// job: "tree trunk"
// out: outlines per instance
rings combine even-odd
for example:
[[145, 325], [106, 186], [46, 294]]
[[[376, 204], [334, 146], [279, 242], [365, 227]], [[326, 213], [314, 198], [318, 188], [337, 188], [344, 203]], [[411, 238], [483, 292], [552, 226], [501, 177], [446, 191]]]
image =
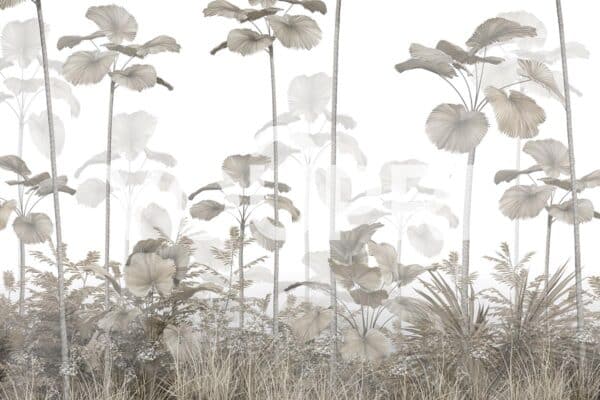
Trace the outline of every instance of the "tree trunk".
[[[104, 267], [106, 272], [110, 274], [110, 246], [111, 206], [111, 185], [112, 163], [112, 132], [114, 108], [114, 96], [116, 87], [115, 83], [111, 80], [110, 85], [109, 104], [107, 134], [105, 190], [105, 240]], [[105, 348], [104, 381], [104, 392], [105, 398], [109, 397], [111, 376], [111, 365], [112, 363], [109, 344]], [[110, 308], [110, 288], [108, 280], [105, 280], [105, 288], [104, 305], [106, 311]], [[107, 338], [107, 343], [109, 343], [109, 332], [106, 332]]]
[[56, 234], [56, 262], [58, 277], [58, 297], [59, 319], [61, 350], [61, 358], [63, 382], [63, 399], [70, 400], [70, 381], [68, 373], [69, 367], [69, 345], [68, 341], [66, 321], [64, 277], [63, 264], [63, 252], [62, 229], [58, 188], [56, 180], [58, 176], [57, 170], [56, 141], [55, 137], [51, 91], [44, 21], [42, 7], [42, 0], [35, 0], [36, 5], [41, 44], [47, 112], [48, 116], [49, 138], [54, 210]]
[[462, 259], [462, 268], [460, 281], [461, 301], [461, 309], [466, 319], [468, 315], [469, 270], [470, 262], [470, 226], [472, 199], [473, 181], [473, 173], [475, 158], [475, 148], [469, 154], [468, 159], [465, 186], [464, 206], [463, 215], [463, 236]]
[[[336, 240], [336, 216], [337, 184], [337, 127], [338, 105], [339, 65], [339, 51], [340, 37], [342, 0], [336, 0], [335, 22], [333, 56], [332, 96], [331, 133], [330, 192], [330, 216], [329, 231], [330, 241]], [[337, 360], [338, 346], [337, 334], [338, 330], [337, 301], [337, 295], [336, 278], [332, 269], [330, 272], [330, 281], [332, 289], [331, 298], [331, 306], [334, 312], [334, 317], [331, 326], [331, 334], [333, 338], [332, 357], [332, 370]], [[332, 254], [330, 248], [330, 255]]]
[[[278, 142], [278, 125], [277, 102], [276, 80], [274, 56], [274, 48], [271, 44], [269, 51], [271, 83], [272, 116], [273, 138], [273, 199], [274, 221], [277, 228], [279, 225], [279, 165]], [[274, 249], [274, 267], [273, 290], [273, 334], [275, 338], [278, 334], [279, 326], [278, 316], [279, 312], [279, 247], [277, 244]], [[278, 242], [280, 238], [274, 237], [275, 241]]]
[[[306, 170], [305, 183], [305, 189], [304, 212], [303, 216], [304, 220], [304, 244], [305, 266], [305, 272], [304, 281], [310, 281], [311, 254], [310, 237], [310, 198], [311, 178], [312, 170], [309, 165]], [[310, 296], [311, 292], [308, 286], [305, 289], [305, 300], [310, 302]]]
[[[18, 308], [19, 316], [23, 317], [25, 313], [26, 276], [26, 253], [25, 244], [19, 239], [19, 295]], [[23, 159], [24, 124], [25, 126], [24, 117], [21, 111], [19, 118], [19, 125], [18, 154], [19, 158]], [[23, 185], [18, 185], [18, 195], [19, 205], [21, 213], [24, 213], [24, 189]]]
[[550, 268], [550, 263], [551, 241], [551, 235], [553, 219], [549, 213], [547, 219], [547, 233], [546, 237], [545, 260], [545, 265], [544, 274], [545, 287], [547, 290], [548, 286]]
[[[513, 259], [513, 263], [516, 265], [520, 262], [520, 220], [516, 219], [514, 223], [514, 238]], [[516, 170], [519, 171], [521, 170], [521, 138], [518, 137], [516, 147]], [[520, 185], [520, 174], [516, 180], [516, 185]]]
[[[564, 24], [562, 9], [561, 0], [556, 0], [557, 18], [559, 31], [564, 89], [567, 134], [568, 142], [570, 174], [571, 192], [573, 203], [573, 207], [572, 211], [573, 215], [574, 254], [576, 286], [577, 330], [578, 334], [582, 334], [584, 329], [584, 314], [581, 262], [580, 237], [578, 219], [576, 177], [573, 133], [572, 124], [572, 115], [567, 57], [566, 50]], [[583, 367], [585, 360], [585, 344], [581, 342], [579, 351], [580, 359], [580, 366]]]
[[239, 269], [240, 303], [240, 329], [244, 330], [245, 308], [245, 300], [244, 293], [245, 289], [244, 287], [245, 283], [244, 276], [244, 251], [245, 231], [246, 223], [244, 219], [240, 223], [239, 241], [238, 264]]

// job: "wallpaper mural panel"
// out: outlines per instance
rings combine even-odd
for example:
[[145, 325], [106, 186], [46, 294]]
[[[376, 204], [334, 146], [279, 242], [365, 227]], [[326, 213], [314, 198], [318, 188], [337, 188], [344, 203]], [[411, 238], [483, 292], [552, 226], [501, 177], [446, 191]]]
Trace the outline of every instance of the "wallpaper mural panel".
[[600, 349], [598, 248], [600, 165], [595, 157], [597, 112], [596, 20], [581, 3], [554, 1], [359, 2], [324, 0], [153, 1], [115, 0], [115, 4], [97, 4], [92, 0], [0, 0], [0, 146], [0, 270], [0, 399], [597, 399], [600, 395]]

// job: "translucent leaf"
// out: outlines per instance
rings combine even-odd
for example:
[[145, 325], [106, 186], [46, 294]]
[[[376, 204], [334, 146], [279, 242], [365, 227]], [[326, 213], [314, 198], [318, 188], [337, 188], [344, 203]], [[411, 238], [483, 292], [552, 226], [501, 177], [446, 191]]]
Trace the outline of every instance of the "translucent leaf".
[[6, 24], [3, 29], [1, 37], [1, 44], [3, 57], [7, 61], [16, 63], [23, 69], [27, 68], [38, 56], [41, 52], [41, 48], [39, 28], [37, 19], [31, 19], [24, 21], [13, 21]]
[[443, 247], [444, 242], [442, 233], [438, 229], [431, 225], [427, 224], [422, 224], [415, 226], [409, 226], [407, 230], [407, 236], [411, 245], [422, 255], [429, 258], [439, 255]]
[[170, 237], [172, 232], [172, 223], [169, 214], [165, 209], [154, 203], [151, 203], [141, 211], [141, 215], [140, 232], [142, 237], [149, 238], [156, 238], [160, 236]]
[[87, 207], [95, 208], [101, 204], [105, 200], [106, 196], [106, 182], [96, 178], [90, 178], [80, 184], [77, 191], [76, 196], [78, 203]]
[[286, 239], [286, 233], [285, 228], [281, 222], [277, 225], [273, 219], [267, 217], [260, 220], [250, 222], [250, 228], [252, 235], [259, 245], [260, 245], [265, 249], [269, 251], [273, 251], [277, 248], [281, 248], [284, 244]]
[[15, 96], [19, 96], [23, 94], [28, 94], [35, 93], [42, 88], [44, 84], [43, 80], [39, 79], [27, 79], [9, 78], [4, 81], [6, 88], [10, 90]]
[[326, 73], [319, 73], [311, 76], [303, 75], [294, 78], [290, 84], [288, 91], [288, 103], [290, 112], [303, 116], [308, 122], [314, 122], [318, 117], [324, 113], [331, 99], [331, 79]]
[[147, 149], [147, 143], [154, 134], [157, 126], [157, 119], [152, 115], [144, 111], [139, 111], [131, 114], [123, 113], [113, 116], [113, 140], [112, 144], [113, 152], [120, 154], [130, 161], [134, 160], [143, 152]]
[[[50, 148], [48, 120], [48, 116], [46, 110], [38, 114], [31, 115], [27, 123], [32, 140], [37, 150], [48, 159], [50, 158]], [[65, 128], [61, 119], [56, 115], [54, 115], [54, 130], [56, 155], [59, 156], [62, 152], [65, 142]]]

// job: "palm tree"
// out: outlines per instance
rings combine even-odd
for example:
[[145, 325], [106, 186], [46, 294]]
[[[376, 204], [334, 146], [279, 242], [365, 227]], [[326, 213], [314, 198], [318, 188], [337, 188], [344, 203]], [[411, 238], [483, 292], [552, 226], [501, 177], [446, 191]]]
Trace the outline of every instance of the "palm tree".
[[[321, 30], [313, 19], [304, 15], [289, 15], [294, 6], [298, 5], [310, 12], [319, 12], [325, 15], [327, 8], [325, 3], [320, 0], [306, 2], [295, 0], [250, 0], [251, 6], [260, 5], [259, 9], [249, 8], [243, 9], [225, 0], [214, 0], [209, 3], [203, 12], [206, 17], [218, 16], [237, 20], [240, 24], [249, 23], [255, 29], [234, 29], [229, 32], [227, 40], [221, 43], [211, 51], [213, 55], [222, 50], [227, 49], [245, 56], [265, 51], [269, 56], [271, 91], [273, 142], [272, 164], [273, 168], [273, 195], [274, 215], [273, 219], [275, 226], [280, 227], [279, 214], [279, 193], [280, 189], [279, 176], [278, 122], [275, 59], [274, 45], [277, 40], [285, 47], [289, 48], [310, 50], [318, 44], [321, 38]], [[279, 246], [273, 248], [274, 258], [273, 309], [273, 335], [277, 336], [279, 328], [278, 316], [279, 312]], [[286, 10], [274, 7], [279, 1], [290, 4]], [[266, 26], [265, 34], [257, 24], [261, 20]]]
[[[577, 328], [578, 334], [582, 334], [584, 327], [584, 313], [582, 281], [580, 241], [577, 194], [574, 147], [572, 121], [571, 98], [570, 98], [568, 66], [566, 50], [564, 24], [562, 9], [561, 0], [556, 0], [556, 6], [560, 41], [564, 89], [567, 133], [569, 156], [569, 161], [571, 192], [571, 197], [573, 201], [572, 213], [573, 217], [574, 251], [575, 273], [577, 316]], [[580, 352], [580, 365], [583, 366], [585, 354], [585, 346], [581, 341]]]
[[[49, 151], [47, 117], [44, 113], [34, 115], [32, 112], [38, 96], [44, 92], [44, 81], [38, 77], [39, 70], [25, 79], [26, 69], [33, 63], [39, 63], [42, 68], [41, 49], [39, 35], [38, 20], [33, 18], [25, 21], [12, 21], [3, 28], [1, 38], [3, 53], [0, 65], [0, 75], [4, 80], [4, 85], [10, 94], [0, 93], [1, 104], [6, 104], [15, 116], [18, 122], [18, 136], [17, 157], [23, 159], [25, 127], [28, 127], [34, 144], [38, 151], [49, 158]], [[80, 109], [79, 103], [73, 95], [70, 86], [55, 74], [50, 80], [53, 99], [63, 101], [70, 107], [71, 116], [78, 117]], [[19, 240], [19, 298], [18, 303], [19, 315], [23, 316], [25, 312], [26, 274], [26, 244]], [[62, 151], [65, 133], [63, 124], [59, 117], [54, 115], [55, 125], [54, 130], [57, 146], [57, 157]], [[24, 187], [21, 183], [18, 188], [17, 208], [20, 214], [25, 214], [27, 206], [24, 201]], [[50, 66], [57, 74], [56, 67], [60, 62], [50, 61]], [[17, 70], [11, 75], [7, 74], [13, 69]]]
[[[105, 191], [105, 238], [104, 267], [107, 274], [110, 268], [111, 182], [113, 154], [112, 150], [114, 105], [115, 91], [122, 86], [134, 91], [140, 92], [160, 84], [172, 91], [173, 87], [158, 76], [154, 66], [147, 64], [128, 65], [135, 59], [143, 59], [149, 55], [165, 52], [180, 52], [180, 46], [172, 37], [161, 35], [141, 45], [123, 45], [123, 41], [133, 41], [137, 35], [138, 24], [134, 17], [122, 7], [114, 5], [90, 7], [86, 13], [86, 17], [97, 25], [98, 31], [82, 36], [65, 36], [59, 39], [57, 46], [59, 50], [75, 47], [89, 40], [95, 47], [96, 51], [77, 51], [68, 58], [63, 67], [63, 74], [68, 81], [75, 85], [100, 83], [106, 76], [110, 76], [107, 134], [107, 143], [105, 155], [106, 170]], [[110, 308], [110, 285], [105, 281], [105, 310]], [[108, 42], [103, 45], [107, 50], [102, 52], [93, 40], [106, 38]], [[119, 54], [129, 58], [117, 69]], [[105, 378], [108, 378], [109, 371], [105, 370]], [[106, 369], [109, 364], [107, 350]]]
[[[42, 0], [34, 0], [37, 12], [39, 30], [42, 55], [42, 61], [44, 73], [44, 79], [48, 122], [51, 170], [52, 191], [53, 195], [56, 233], [56, 261], [58, 276], [59, 326], [60, 324], [61, 359], [63, 371], [63, 398], [67, 400], [70, 398], [70, 384], [68, 372], [69, 358], [68, 341], [65, 311], [64, 275], [62, 258], [63, 254], [62, 229], [57, 179], [56, 142], [54, 131], [54, 121], [52, 109], [52, 102], [50, 82], [49, 64], [47, 51], [42, 4]], [[0, 9], [11, 7], [23, 2], [23, 0], [2, 0], [0, 3]]]
[[[462, 269], [460, 280], [462, 309], [466, 316], [468, 309], [469, 264], [470, 246], [470, 225], [473, 185], [473, 171], [477, 147], [489, 129], [488, 119], [483, 112], [488, 103], [492, 105], [500, 132], [512, 138], [531, 138], [539, 134], [539, 125], [545, 121], [545, 112], [533, 99], [518, 91], [512, 90], [507, 94], [505, 89], [528, 82], [533, 82], [555, 93], [560, 93], [553, 77], [548, 77], [549, 70], [543, 63], [532, 60], [519, 60], [517, 73], [519, 80], [497, 88], [493, 86], [482, 87], [486, 65], [497, 65], [505, 62], [503, 58], [488, 55], [488, 49], [493, 49], [494, 45], [518, 38], [536, 36], [536, 29], [504, 18], [497, 17], [487, 20], [478, 27], [466, 43], [468, 51], [450, 42], [443, 40], [438, 43], [435, 49], [417, 44], [410, 45], [411, 59], [395, 66], [399, 73], [415, 69], [422, 69], [432, 72], [449, 84], [460, 100], [460, 104], [441, 104], [433, 110], [426, 123], [426, 132], [430, 140], [439, 148], [450, 152], [468, 154], [465, 187], [463, 221]], [[467, 89], [461, 92], [451, 80], [460, 76]], [[466, 75], [475, 77], [471, 85]]]
[[[329, 180], [330, 188], [329, 233], [330, 241], [336, 240], [336, 205], [337, 193], [336, 189], [337, 175], [337, 140], [338, 96], [339, 74], [339, 51], [341, 20], [341, 12], [342, 0], [337, 0], [336, 2], [333, 55], [333, 61], [332, 104], [331, 127], [331, 144], [330, 175]], [[330, 271], [331, 297], [331, 303], [334, 313], [334, 317], [331, 326], [331, 336], [333, 337], [332, 360], [332, 365], [335, 363], [338, 350], [337, 336], [338, 332], [337, 307], [337, 293], [336, 278], [333, 270]], [[333, 245], [330, 245], [330, 257], [333, 257]]]

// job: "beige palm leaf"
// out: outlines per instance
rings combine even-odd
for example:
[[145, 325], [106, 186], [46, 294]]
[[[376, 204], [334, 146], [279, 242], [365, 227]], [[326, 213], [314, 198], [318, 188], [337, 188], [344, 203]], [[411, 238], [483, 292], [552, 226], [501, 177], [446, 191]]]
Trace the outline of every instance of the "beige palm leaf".
[[473, 150], [481, 141], [487, 132], [489, 127], [488, 121], [484, 114], [478, 111], [469, 111], [463, 105], [455, 104], [441, 104], [434, 109], [427, 120], [426, 127], [426, 133], [433, 144], [440, 149], [455, 153], [467, 153]]
[[500, 131], [513, 138], [519, 138], [526, 139], [534, 137], [539, 133], [539, 125], [546, 121], [546, 116], [545, 111], [531, 98], [520, 92], [511, 90], [508, 97], [504, 91], [490, 86], [485, 89], [485, 94], [487, 99], [493, 107]]

